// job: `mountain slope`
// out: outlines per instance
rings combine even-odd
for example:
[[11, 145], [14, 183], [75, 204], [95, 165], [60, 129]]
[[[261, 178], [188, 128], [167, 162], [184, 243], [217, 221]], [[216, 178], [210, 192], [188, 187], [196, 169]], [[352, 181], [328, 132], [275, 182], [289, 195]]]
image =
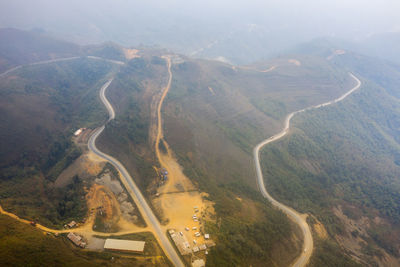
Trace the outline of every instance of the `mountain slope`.
[[[398, 82], [397, 66], [374, 59], [349, 53], [335, 58], [334, 63], [344, 68], [348, 68], [363, 76], [363, 87], [341, 103], [318, 110], [303, 113], [293, 119], [293, 129], [288, 137], [281, 141], [266, 147], [262, 155], [267, 186], [274, 197], [301, 211], [313, 214], [326, 227], [329, 239], [317, 237], [317, 252], [312, 261], [314, 266], [329, 265], [333, 266], [340, 263], [333, 262], [329, 255], [335, 246], [336, 241], [342, 248], [342, 253], [352, 256], [363, 264], [372, 265], [376, 264], [387, 265], [399, 264], [399, 249], [398, 245], [399, 231], [398, 217], [400, 213], [398, 193], [400, 188], [398, 159], [399, 155], [399, 132], [400, 110], [398, 94]], [[318, 221], [311, 220], [315, 227]]]
[[0, 73], [14, 66], [57, 58], [76, 56], [80, 54], [80, 48], [78, 45], [55, 39], [36, 32], [30, 32], [9, 28], [0, 29]]

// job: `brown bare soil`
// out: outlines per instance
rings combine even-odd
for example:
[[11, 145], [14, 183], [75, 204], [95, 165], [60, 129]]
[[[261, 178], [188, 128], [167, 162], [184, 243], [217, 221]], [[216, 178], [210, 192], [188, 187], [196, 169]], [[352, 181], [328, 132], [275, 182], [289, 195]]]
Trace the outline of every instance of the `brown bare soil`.
[[316, 222], [313, 226], [314, 231], [316, 232], [321, 239], [326, 239], [328, 236], [327, 232], [324, 226], [321, 222], [314, 218], [316, 221]]
[[[334, 213], [341, 221], [345, 227], [346, 234], [342, 235], [337, 235], [336, 238], [340, 245], [346, 248], [350, 252], [352, 257], [359, 262], [367, 264], [367, 263], [364, 259], [364, 247], [368, 246], [368, 240], [372, 238], [368, 235], [368, 229], [373, 222], [374, 221], [378, 221], [384, 228], [386, 223], [380, 218], [375, 218], [372, 220], [366, 217], [362, 216], [357, 219], [352, 219], [344, 214], [341, 205], [333, 209]], [[392, 256], [387, 253], [382, 249], [375, 247], [375, 250], [379, 251], [381, 257], [374, 255], [373, 260], [379, 264], [379, 266], [400, 266], [400, 260]], [[356, 235], [353, 233], [357, 233]]]
[[89, 210], [92, 218], [95, 213], [97, 217], [101, 215], [103, 223], [109, 227], [110, 229], [117, 228], [117, 225], [121, 217], [121, 214], [118, 203], [119, 204], [114, 195], [107, 187], [95, 184], [94, 184], [89, 191], [86, 197]]
[[100, 160], [91, 152], [87, 152], [78, 158], [59, 175], [55, 182], [55, 187], [63, 187], [67, 185], [72, 182], [72, 178], [76, 175], [83, 179], [86, 179], [98, 175], [102, 170], [106, 162]]

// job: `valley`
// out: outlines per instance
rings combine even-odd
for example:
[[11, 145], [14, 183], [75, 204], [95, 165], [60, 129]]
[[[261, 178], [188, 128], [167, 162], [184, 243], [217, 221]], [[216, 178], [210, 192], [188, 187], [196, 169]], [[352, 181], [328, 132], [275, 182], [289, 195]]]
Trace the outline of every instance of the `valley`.
[[[6, 233], [0, 240], [0, 248], [17, 261], [18, 246], [31, 237], [42, 244], [59, 244], [54, 248], [44, 245], [44, 254], [65, 255], [74, 254], [73, 261], [81, 263], [91, 261], [96, 265], [188, 266], [198, 264], [217, 266], [388, 266], [399, 263], [398, 191], [398, 159], [400, 154], [398, 135], [398, 83], [400, 72], [397, 65], [321, 44], [306, 44], [292, 53], [242, 66], [213, 60], [193, 58], [157, 48], [132, 48], [110, 43], [100, 45], [80, 46], [29, 34], [37, 42], [32, 48], [13, 50], [0, 41], [11, 56], [0, 53], [0, 110], [4, 115], [1, 119], [0, 231]], [[104, 249], [106, 237], [147, 243], [141, 253], [117, 252]], [[39, 262], [51, 264], [57, 259], [49, 257]], [[81, 240], [76, 243], [69, 233], [73, 233]], [[25, 34], [18, 31], [15, 42]]]

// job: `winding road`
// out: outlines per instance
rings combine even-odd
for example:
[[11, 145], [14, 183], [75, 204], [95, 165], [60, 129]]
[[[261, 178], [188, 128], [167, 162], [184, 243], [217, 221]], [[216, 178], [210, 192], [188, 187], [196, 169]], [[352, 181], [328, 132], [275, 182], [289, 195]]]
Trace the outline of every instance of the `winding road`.
[[[107, 123], [115, 118], [115, 111], [105, 95], [106, 90], [112, 82], [114, 78], [110, 78], [100, 89], [100, 97], [109, 114], [109, 119], [104, 125], [96, 129], [88, 141], [88, 148], [94, 153], [112, 164], [121, 174], [121, 178], [124, 184], [129, 186], [128, 191], [138, 207], [138, 208], [147, 224], [153, 229], [156, 237], [168, 258], [172, 261], [173, 265], [178, 267], [185, 266], [167, 237], [163, 231], [156, 217], [147, 203], [141, 192], [124, 166], [115, 158], [98, 150], [95, 144], [97, 138], [104, 130]], [[78, 59], [86, 57], [86, 58], [96, 60], [101, 60], [120, 65], [124, 65], [124, 62], [99, 57], [89, 56], [80, 57], [76, 56], [77, 57], [71, 57], [54, 59], [16, 66], [0, 74], [0, 78], [2, 78], [22, 67], [53, 63]], [[29, 224], [29, 221], [21, 219], [17, 216], [11, 213], [5, 211], [0, 207], [0, 213], [2, 213]], [[64, 232], [62, 231], [54, 230], [40, 225], [37, 226], [43, 230], [50, 232]]]
[[353, 88], [338, 98], [334, 100], [321, 104], [313, 106], [297, 111], [291, 113], [286, 117], [283, 130], [277, 134], [261, 142], [254, 148], [253, 152], [256, 170], [258, 186], [263, 196], [271, 202], [271, 204], [281, 210], [301, 228], [304, 237], [303, 248], [301, 254], [292, 265], [296, 267], [305, 266], [308, 262], [312, 254], [313, 248], [313, 240], [310, 227], [306, 221], [307, 215], [303, 215], [291, 208], [275, 200], [268, 192], [265, 187], [264, 180], [260, 164], [259, 153], [261, 148], [268, 144], [278, 140], [285, 136], [289, 132], [291, 119], [297, 114], [308, 110], [315, 109], [330, 105], [341, 101], [358, 89], [361, 85], [361, 81], [351, 73], [348, 74], [358, 83]]
[[77, 56], [74, 57], [70, 57], [54, 59], [41, 61], [33, 63], [31, 63], [23, 65], [19, 65], [12, 68], [0, 74], [0, 78], [1, 78], [12, 72], [13, 72], [25, 66], [30, 66], [46, 64], [59, 62], [72, 60], [81, 58]]
[[[129, 186], [129, 192], [136, 203], [144, 219], [149, 226], [153, 228], [156, 237], [163, 249], [165, 253], [175, 266], [179, 267], [184, 265], [173, 246], [171, 244], [165, 233], [162, 229], [156, 217], [139, 189], [126, 169], [118, 160], [111, 156], [100, 151], [95, 144], [97, 138], [103, 131], [105, 127], [105, 124], [99, 128], [97, 128], [90, 138], [88, 143], [88, 147], [92, 152], [111, 163], [120, 173], [124, 184]], [[109, 117], [108, 122], [115, 118], [115, 113], [113, 108], [107, 99], [105, 95], [106, 90], [111, 83], [113, 79], [109, 79], [102, 87], [100, 91], [100, 96], [101, 100], [109, 112]]]
[[[111, 163], [121, 174], [121, 178], [124, 184], [129, 186], [129, 192], [136, 203], [144, 219], [149, 226], [153, 228], [157, 239], [168, 257], [174, 265], [179, 267], [184, 265], [173, 246], [171, 244], [166, 234], [162, 229], [156, 217], [141, 192], [128, 172], [122, 164], [115, 158], [98, 150], [95, 144], [97, 138], [103, 131], [107, 123], [115, 118], [115, 112], [105, 95], [106, 90], [114, 79], [110, 79], [101, 87], [100, 94], [101, 100], [107, 109], [109, 114], [109, 119], [104, 125], [96, 129], [89, 139], [88, 147], [92, 152]], [[303, 233], [304, 239], [302, 253], [292, 265], [296, 267], [305, 266], [308, 262], [312, 254], [313, 248], [313, 241], [310, 227], [306, 221], [307, 215], [303, 215], [291, 208], [275, 200], [268, 192], [265, 187], [264, 180], [260, 164], [259, 153], [261, 148], [268, 144], [278, 140], [285, 136], [289, 132], [291, 119], [297, 114], [309, 110], [324, 107], [342, 101], [361, 86], [361, 82], [354, 74], [348, 73], [357, 83], [353, 88], [338, 98], [334, 100], [297, 111], [291, 113], [286, 117], [283, 130], [277, 134], [257, 144], [253, 151], [257, 177], [257, 182], [262, 195], [272, 203], [272, 205], [283, 211], [287, 216], [300, 226]], [[14, 67], [0, 74], [0, 78], [4, 77], [8, 74], [24, 66], [28, 66], [52, 63], [77, 59], [81, 57], [70, 57], [48, 60]], [[86, 58], [97, 59], [102, 59], [115, 64], [123, 65], [123, 62], [90, 56]], [[7, 213], [9, 216], [16, 217], [4, 211], [1, 213]], [[45, 228], [46, 231], [51, 229]], [[168, 65], [170, 63], [168, 58]]]
[[119, 65], [125, 65], [125, 63], [121, 61], [113, 60], [99, 57], [95, 56], [85, 56], [81, 57], [79, 56], [75, 56], [73, 57], [69, 57], [52, 59], [48, 60], [40, 61], [16, 66], [0, 74], [0, 78], [4, 77], [9, 74], [23, 67], [30, 66], [40, 65], [54, 63], [60, 62], [73, 60], [87, 57], [86, 58], [94, 60], [100, 60], [108, 62]]

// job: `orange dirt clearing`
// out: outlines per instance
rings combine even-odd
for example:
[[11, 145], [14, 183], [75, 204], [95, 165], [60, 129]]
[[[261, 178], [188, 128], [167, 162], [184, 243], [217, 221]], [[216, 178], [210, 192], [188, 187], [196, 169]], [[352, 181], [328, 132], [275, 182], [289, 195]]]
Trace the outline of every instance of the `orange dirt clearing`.
[[318, 222], [314, 224], [313, 227], [315, 231], [321, 239], [326, 239], [328, 236], [327, 232], [324, 226], [321, 222], [317, 221]]
[[139, 50], [137, 49], [130, 49], [124, 48], [123, 51], [126, 58], [126, 59], [130, 60], [131, 59], [141, 57], [138, 54]]

